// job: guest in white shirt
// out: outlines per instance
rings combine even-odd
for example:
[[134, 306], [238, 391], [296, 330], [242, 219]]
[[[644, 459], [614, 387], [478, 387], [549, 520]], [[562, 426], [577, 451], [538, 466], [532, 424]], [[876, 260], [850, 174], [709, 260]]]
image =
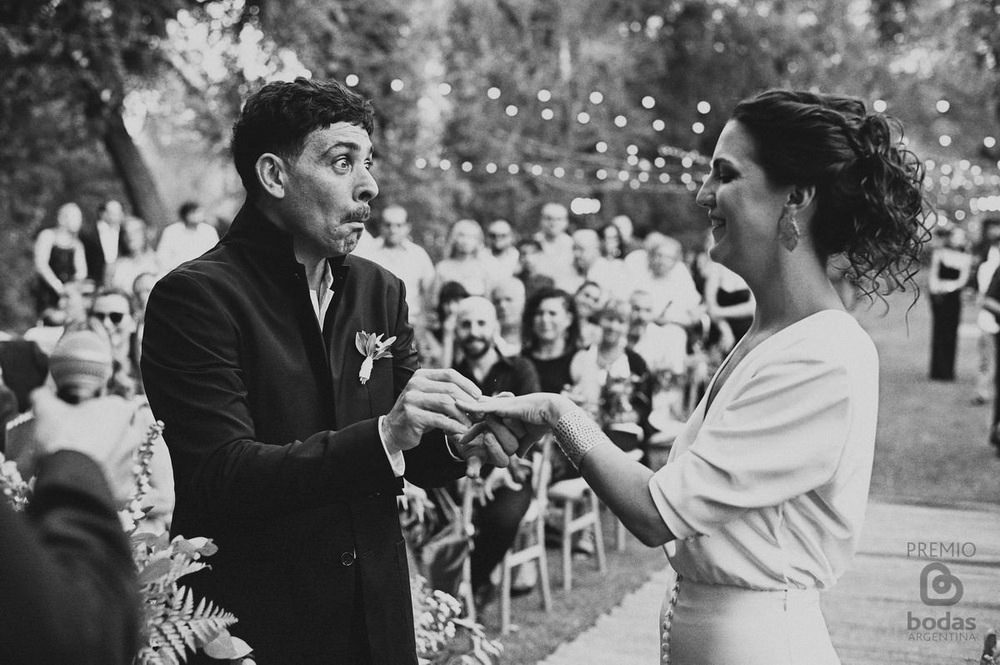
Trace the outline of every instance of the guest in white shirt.
[[387, 269], [402, 280], [406, 289], [406, 298], [410, 323], [416, 328], [422, 328], [426, 325], [425, 318], [427, 308], [433, 301], [432, 292], [435, 275], [434, 265], [426, 251], [410, 239], [411, 227], [406, 209], [399, 205], [393, 204], [383, 209], [379, 225], [380, 235], [374, 240], [371, 248], [366, 257]]
[[179, 207], [179, 216], [181, 220], [168, 226], [163, 230], [157, 250], [161, 270], [165, 273], [187, 261], [198, 257], [216, 245], [219, 239], [216, 229], [205, 221], [205, 214], [200, 205], [192, 201], [187, 201]]
[[539, 223], [539, 232], [533, 237], [539, 242], [545, 259], [539, 266], [540, 272], [552, 278], [556, 284], [574, 274], [572, 264], [573, 256], [573, 241], [567, 231], [569, 227], [568, 210], [562, 204], [551, 202], [546, 204], [541, 208]]
[[502, 277], [513, 276], [520, 268], [520, 254], [515, 244], [515, 235], [513, 229], [508, 221], [504, 219], [496, 219], [487, 226], [486, 235], [486, 243], [495, 262], [498, 270], [502, 272]]
[[657, 233], [647, 238], [647, 259], [645, 267], [639, 266], [633, 277], [633, 284], [641, 284], [653, 296], [655, 316], [654, 321], [662, 325], [671, 323], [686, 327], [696, 322], [702, 314], [701, 298], [689, 271], [682, 261], [682, 248], [680, 243], [673, 238]]

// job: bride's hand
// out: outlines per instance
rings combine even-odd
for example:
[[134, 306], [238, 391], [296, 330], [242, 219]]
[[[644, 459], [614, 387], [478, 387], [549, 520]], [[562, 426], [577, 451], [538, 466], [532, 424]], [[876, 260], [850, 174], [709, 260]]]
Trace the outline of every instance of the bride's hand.
[[517, 454], [522, 456], [540, 439], [554, 427], [566, 412], [579, 408], [570, 399], [563, 395], [552, 393], [534, 393], [520, 396], [502, 395], [483, 399], [479, 401], [462, 401], [457, 405], [473, 419], [483, 418], [500, 422], [516, 436], [520, 443]]

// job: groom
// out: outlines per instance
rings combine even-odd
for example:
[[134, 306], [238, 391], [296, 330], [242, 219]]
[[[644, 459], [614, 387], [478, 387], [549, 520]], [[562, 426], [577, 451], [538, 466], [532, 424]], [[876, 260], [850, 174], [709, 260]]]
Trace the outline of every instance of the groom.
[[481, 397], [480, 389], [453, 370], [418, 370], [401, 280], [370, 261], [351, 256], [378, 188], [371, 172], [373, 111], [370, 103], [337, 83], [300, 80], [268, 84], [248, 99], [234, 128], [232, 151], [248, 197], [225, 239], [203, 256], [182, 265], [157, 283], [148, 302], [141, 370], [153, 412], [164, 422], [177, 485], [172, 533], [213, 538], [219, 549], [209, 571], [186, 578], [196, 591], [238, 616], [233, 633], [252, 645], [257, 665], [355, 664], [396, 665], [416, 662], [409, 580], [396, 506], [404, 475], [418, 485], [438, 485], [461, 475], [469, 458], [505, 466], [516, 445], [511, 437], [481, 436], [468, 443], [459, 437], [471, 425], [454, 400]]

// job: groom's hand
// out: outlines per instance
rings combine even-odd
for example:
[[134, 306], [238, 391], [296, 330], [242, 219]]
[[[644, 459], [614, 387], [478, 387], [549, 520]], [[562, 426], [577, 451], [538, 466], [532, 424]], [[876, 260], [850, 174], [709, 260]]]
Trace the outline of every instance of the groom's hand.
[[390, 453], [412, 449], [418, 445], [423, 434], [432, 429], [440, 429], [447, 434], [464, 435], [473, 424], [467, 414], [458, 408], [457, 402], [478, 401], [482, 396], [482, 392], [474, 383], [453, 369], [423, 369], [415, 371], [386, 417], [382, 436]]
[[483, 465], [488, 464], [503, 468], [508, 466], [519, 445], [518, 437], [504, 424], [491, 418], [476, 423], [461, 436], [449, 436], [449, 444], [454, 452], [467, 463], [466, 474], [469, 478], [478, 478]]

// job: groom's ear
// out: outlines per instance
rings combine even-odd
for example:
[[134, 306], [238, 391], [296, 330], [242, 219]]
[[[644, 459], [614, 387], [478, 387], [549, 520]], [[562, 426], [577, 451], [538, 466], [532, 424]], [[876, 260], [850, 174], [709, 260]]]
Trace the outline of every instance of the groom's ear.
[[258, 158], [254, 166], [256, 176], [264, 192], [277, 199], [283, 199], [285, 195], [285, 188], [287, 181], [286, 163], [282, 158], [272, 153], [263, 153]]

